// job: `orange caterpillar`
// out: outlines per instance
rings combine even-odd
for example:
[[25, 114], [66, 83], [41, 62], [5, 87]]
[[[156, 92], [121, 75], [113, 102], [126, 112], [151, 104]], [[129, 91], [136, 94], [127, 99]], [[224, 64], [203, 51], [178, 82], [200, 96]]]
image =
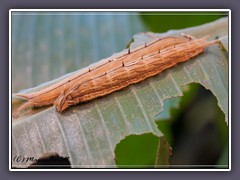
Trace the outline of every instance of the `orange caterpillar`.
[[58, 112], [62, 112], [71, 106], [97, 98], [111, 93], [118, 90], [122, 89], [131, 84], [137, 83], [160, 73], [164, 70], [172, 67], [178, 63], [186, 61], [203, 52], [205, 48], [211, 45], [219, 43], [219, 40], [207, 41], [206, 40], [209, 36], [197, 39], [187, 35], [184, 35], [180, 37], [164, 37], [153, 41], [140, 47], [131, 50], [129, 49], [126, 51], [102, 60], [59, 82], [51, 86], [36, 92], [25, 94], [17, 94], [17, 96], [22, 97], [28, 101], [22, 105], [14, 112], [15, 118], [19, 112], [30, 107], [39, 107], [54, 104]]

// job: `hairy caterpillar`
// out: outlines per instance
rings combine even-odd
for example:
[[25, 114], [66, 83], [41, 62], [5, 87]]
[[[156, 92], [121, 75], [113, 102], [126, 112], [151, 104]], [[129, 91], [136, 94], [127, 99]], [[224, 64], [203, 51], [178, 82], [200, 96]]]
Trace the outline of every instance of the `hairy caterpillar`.
[[186, 61], [195, 56], [203, 52], [205, 48], [211, 45], [219, 43], [219, 40], [207, 41], [208, 36], [198, 39], [196, 39], [188, 35], [184, 35], [179, 37], [164, 37], [153, 41], [140, 47], [131, 50], [129, 49], [123, 52], [100, 61], [61, 81], [51, 86], [36, 92], [25, 94], [18, 94], [16, 95], [27, 100], [27, 102], [23, 104], [13, 113], [16, 118], [19, 112], [30, 107], [39, 107], [49, 105], [55, 105], [57, 111], [61, 112], [70, 107], [79, 103], [88, 101], [106, 95], [123, 88], [131, 84], [137, 83], [149, 77], [154, 76], [178, 63]]

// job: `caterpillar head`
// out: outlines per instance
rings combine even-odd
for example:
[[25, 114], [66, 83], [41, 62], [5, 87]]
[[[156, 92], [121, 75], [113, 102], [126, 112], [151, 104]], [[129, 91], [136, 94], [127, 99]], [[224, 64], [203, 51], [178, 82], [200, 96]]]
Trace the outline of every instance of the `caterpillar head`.
[[56, 109], [58, 112], [62, 112], [71, 106], [74, 105], [74, 101], [72, 100], [72, 96], [69, 94], [67, 94], [63, 91], [59, 97], [58, 97], [54, 103], [54, 105]]

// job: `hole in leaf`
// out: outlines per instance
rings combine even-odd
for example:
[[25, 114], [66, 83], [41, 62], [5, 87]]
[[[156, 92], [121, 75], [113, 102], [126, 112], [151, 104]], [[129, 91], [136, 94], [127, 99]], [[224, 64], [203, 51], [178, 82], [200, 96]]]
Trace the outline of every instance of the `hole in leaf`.
[[119, 168], [153, 168], [154, 163], [155, 161], [157, 149], [159, 138], [150, 133], [149, 134], [137, 135], [132, 135], [128, 136], [119, 143], [117, 145], [115, 151], [116, 158], [115, 159], [117, 164]]
[[184, 96], [182, 97], [178, 108], [170, 109], [171, 118], [166, 120], [162, 119], [157, 121], [158, 126], [160, 130], [161, 130], [172, 147], [172, 155], [170, 158], [170, 164], [173, 166], [181, 167], [181, 165], [194, 165], [194, 168], [200, 168], [204, 166], [213, 167], [217, 167], [219, 159], [221, 158], [221, 154], [223, 154], [225, 148], [228, 144], [228, 127], [225, 121], [225, 115], [218, 106], [216, 97], [212, 93], [212, 92], [206, 89], [200, 84], [194, 83], [189, 86], [189, 90], [186, 92], [184, 92]]
[[28, 168], [33, 169], [64, 169], [71, 168], [71, 163], [70, 165], [69, 157], [62, 157], [60, 156], [56, 153], [48, 153], [43, 155], [45, 156], [40, 157], [42, 158], [37, 159], [37, 161], [31, 164]]

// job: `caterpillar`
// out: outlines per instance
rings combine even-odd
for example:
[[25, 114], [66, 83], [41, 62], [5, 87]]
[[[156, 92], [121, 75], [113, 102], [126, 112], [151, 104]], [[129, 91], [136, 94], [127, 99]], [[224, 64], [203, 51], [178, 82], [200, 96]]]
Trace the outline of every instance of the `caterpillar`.
[[178, 37], [173, 36], [161, 37], [134, 49], [127, 49], [119, 53], [102, 60], [81, 70], [77, 73], [70, 76], [57, 83], [52, 85], [37, 92], [27, 93], [26, 94], [20, 93], [15, 95], [28, 101], [24, 103], [14, 112], [14, 117], [18, 117], [19, 112], [20, 112], [27, 108], [54, 105], [58, 112], [62, 112], [70, 107], [80, 103], [87, 102], [99, 97], [107, 95], [113, 92], [124, 88], [132, 84], [134, 84], [156, 75], [167, 69], [172, 67], [177, 64], [188, 60], [203, 52], [205, 48], [211, 45], [218, 44], [219, 40], [216, 39], [211, 41], [206, 40], [210, 37], [207, 36], [197, 39], [189, 35], [182, 34], [184, 35]]

